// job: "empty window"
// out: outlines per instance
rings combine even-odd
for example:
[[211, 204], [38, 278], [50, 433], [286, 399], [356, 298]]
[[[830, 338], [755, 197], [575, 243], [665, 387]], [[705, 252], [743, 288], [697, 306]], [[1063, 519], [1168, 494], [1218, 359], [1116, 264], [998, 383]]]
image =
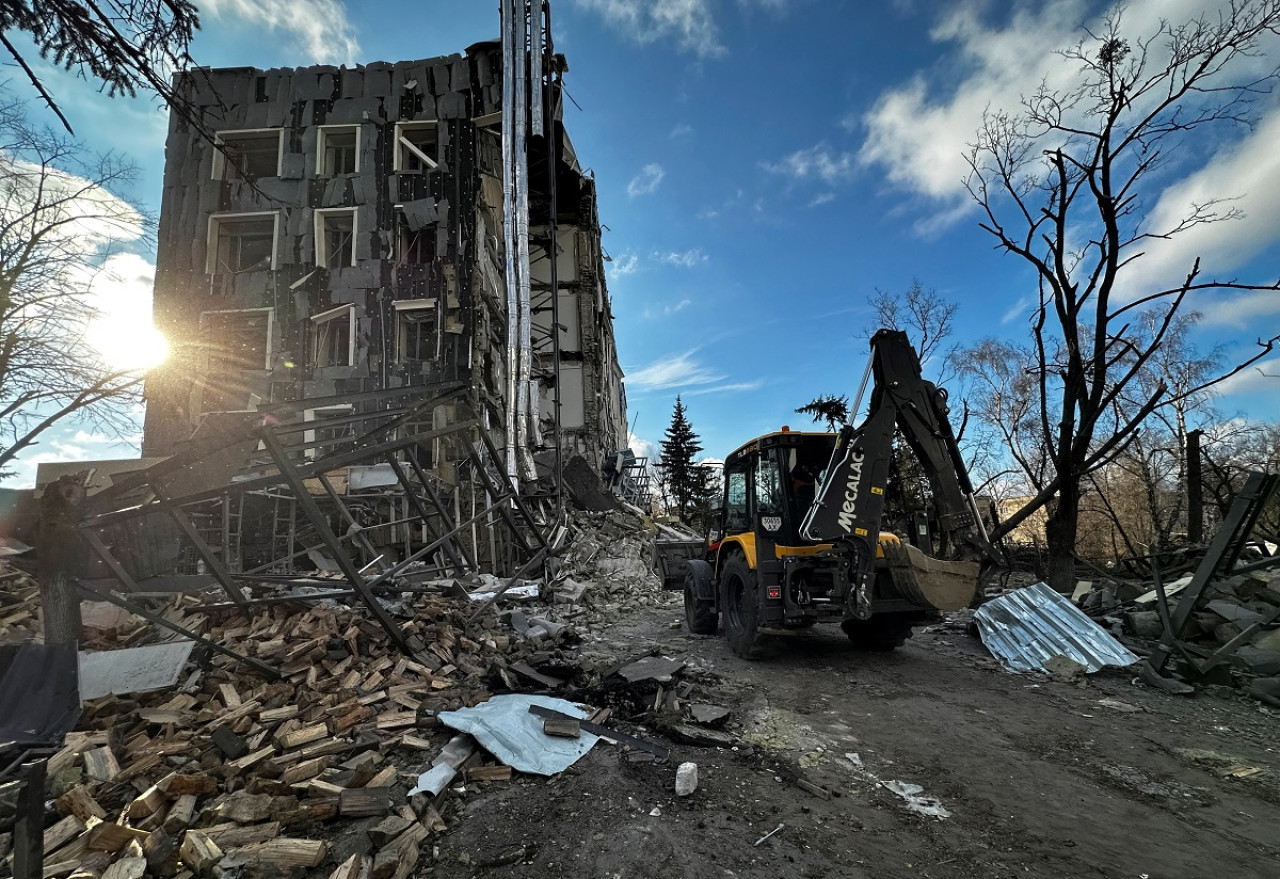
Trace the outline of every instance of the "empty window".
[[403, 213], [396, 211], [397, 232], [395, 260], [400, 265], [419, 265], [431, 263], [436, 257], [436, 228], [434, 224], [428, 224], [417, 229], [412, 229]]
[[272, 323], [272, 309], [257, 309], [202, 312], [200, 320], [201, 338], [210, 354], [210, 371], [215, 377], [233, 370], [264, 370], [270, 367]]
[[337, 450], [335, 447], [354, 438], [356, 434], [354, 423], [323, 425], [327, 421], [331, 422], [351, 416], [354, 412], [352, 405], [338, 405], [304, 410], [304, 422], [316, 423], [315, 429], [304, 431], [304, 443], [316, 444], [305, 450], [304, 455], [308, 458], [322, 457]]
[[314, 362], [315, 367], [350, 366], [354, 361], [354, 306], [347, 305], [338, 307], [312, 317], [313, 327]]
[[409, 360], [418, 361], [435, 360], [438, 341], [435, 300], [421, 300], [409, 302], [394, 302], [397, 322], [397, 359], [403, 361]]
[[355, 209], [317, 209], [315, 215], [316, 264], [331, 270], [355, 265], [355, 248], [356, 214]]
[[217, 274], [267, 270], [275, 268], [276, 213], [261, 214], [215, 215], [210, 217], [208, 272]]
[[284, 129], [259, 129], [253, 130], [220, 132], [216, 136], [217, 149], [214, 155], [213, 178], [227, 180], [250, 180], [279, 176]]
[[395, 130], [394, 171], [420, 171], [434, 169], [439, 161], [439, 156], [437, 122], [433, 120], [422, 122], [406, 122], [396, 123]]
[[358, 126], [323, 126], [319, 128], [317, 150], [319, 173], [323, 176], [333, 176], [357, 173], [359, 169], [358, 153], [360, 142], [360, 130]]

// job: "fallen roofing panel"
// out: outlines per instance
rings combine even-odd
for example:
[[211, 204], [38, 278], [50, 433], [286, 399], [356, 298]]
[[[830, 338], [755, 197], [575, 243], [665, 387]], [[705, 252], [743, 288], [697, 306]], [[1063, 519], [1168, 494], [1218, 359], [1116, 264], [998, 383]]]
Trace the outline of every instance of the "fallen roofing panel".
[[438, 722], [476, 737], [481, 745], [500, 761], [518, 771], [534, 774], [552, 775], [567, 769], [594, 746], [599, 737], [585, 731], [577, 738], [556, 738], [543, 733], [543, 719], [530, 713], [530, 706], [535, 705], [577, 718], [586, 718], [587, 712], [566, 700], [545, 696], [525, 694], [502, 694], [476, 706], [438, 714]]
[[1061, 595], [1042, 582], [1006, 594], [985, 604], [974, 613], [984, 644], [1012, 672], [1045, 670], [1044, 663], [1055, 656], [1064, 656], [1083, 664], [1091, 674], [1106, 665], [1127, 666], [1140, 660]]

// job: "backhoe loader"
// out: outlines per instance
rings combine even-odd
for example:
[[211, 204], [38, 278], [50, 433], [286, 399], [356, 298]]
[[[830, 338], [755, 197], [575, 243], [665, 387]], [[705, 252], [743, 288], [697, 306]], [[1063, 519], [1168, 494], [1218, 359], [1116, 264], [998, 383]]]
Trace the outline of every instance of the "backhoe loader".
[[[686, 624], [693, 634], [714, 634], [722, 627], [735, 653], [749, 659], [757, 654], [761, 635], [805, 628], [823, 620], [838, 621], [855, 646], [890, 651], [903, 643], [914, 626], [947, 611], [962, 609], [974, 601], [983, 564], [999, 564], [1001, 555], [988, 539], [947, 415], [946, 392], [922, 378], [919, 358], [902, 331], [880, 330], [871, 339], [872, 355], [850, 414], [857, 414], [869, 377], [873, 377], [867, 417], [857, 427], [846, 423], [838, 433], [799, 432], [786, 429], [755, 438], [733, 451], [725, 460], [719, 538], [682, 567]], [[953, 558], [935, 559], [893, 534], [880, 531], [895, 430], [913, 450], [932, 487], [939, 542]]]

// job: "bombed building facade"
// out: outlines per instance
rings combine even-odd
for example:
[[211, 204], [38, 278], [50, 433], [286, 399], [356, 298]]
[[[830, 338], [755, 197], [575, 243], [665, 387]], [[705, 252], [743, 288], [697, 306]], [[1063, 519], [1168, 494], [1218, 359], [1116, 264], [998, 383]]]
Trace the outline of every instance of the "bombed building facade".
[[[479, 43], [460, 55], [349, 68], [200, 69], [184, 78], [190, 112], [173, 115], [167, 142], [155, 289], [155, 322], [171, 341], [171, 361], [147, 379], [144, 456], [169, 456], [218, 423], [254, 414], [275, 424], [303, 424], [288, 450], [299, 463], [359, 448], [362, 429], [376, 416], [381, 438], [421, 436], [398, 453], [442, 493], [474, 491], [458, 465], [482, 439], [495, 451], [497, 469], [527, 497], [554, 494], [561, 465], [577, 456], [597, 471], [626, 445], [625, 400], [605, 282], [594, 179], [583, 174], [562, 123], [560, 78], [567, 65], [544, 44]], [[504, 69], [504, 56], [525, 61]]]

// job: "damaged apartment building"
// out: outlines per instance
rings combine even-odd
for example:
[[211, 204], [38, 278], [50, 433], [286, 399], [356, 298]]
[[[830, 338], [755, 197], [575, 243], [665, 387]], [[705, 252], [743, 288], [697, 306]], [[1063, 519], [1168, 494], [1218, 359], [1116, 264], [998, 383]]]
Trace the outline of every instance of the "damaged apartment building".
[[[183, 76], [186, 111], [173, 114], [167, 143], [155, 290], [155, 322], [171, 342], [171, 361], [148, 377], [143, 455], [175, 461], [197, 440], [270, 428], [288, 433], [282, 453], [270, 455], [264, 441], [244, 442], [218, 473], [231, 486], [262, 485], [286, 458], [300, 468], [332, 459], [337, 465], [302, 482], [311, 498], [288, 498], [288, 486], [216, 495], [210, 474], [191, 476], [200, 456], [191, 452], [187, 477], [171, 467], [161, 495], [155, 479], [141, 478], [162, 498], [203, 497], [188, 512], [200, 545], [177, 569], [289, 570], [308, 541], [301, 502], [324, 505], [325, 524], [340, 534], [347, 522], [367, 529], [367, 556], [402, 559], [455, 523], [473, 520], [462, 556], [482, 568], [498, 515], [495, 495], [509, 489], [527, 509], [557, 509], [564, 466], [581, 457], [597, 473], [627, 447], [625, 400], [605, 282], [594, 178], [583, 173], [562, 123], [561, 78], [568, 65], [552, 49], [540, 14], [504, 24], [504, 39], [479, 43], [459, 55], [355, 67], [197, 69]], [[417, 491], [431, 494], [431, 510], [421, 509]]]

